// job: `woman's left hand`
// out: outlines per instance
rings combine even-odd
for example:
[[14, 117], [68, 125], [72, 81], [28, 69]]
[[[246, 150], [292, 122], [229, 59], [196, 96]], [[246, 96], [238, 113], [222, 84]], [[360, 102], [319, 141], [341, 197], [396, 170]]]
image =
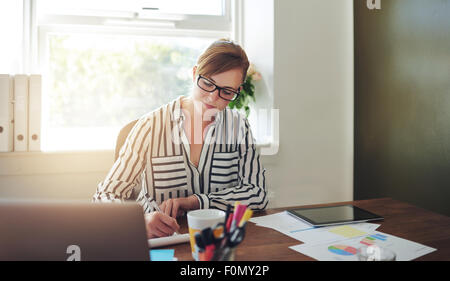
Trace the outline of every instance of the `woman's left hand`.
[[193, 195], [191, 195], [191, 196], [183, 198], [181, 198], [169, 199], [165, 201], [159, 206], [162, 212], [169, 216], [175, 218], [179, 216], [181, 216], [187, 211], [197, 209], [199, 208], [199, 203], [197, 197]]

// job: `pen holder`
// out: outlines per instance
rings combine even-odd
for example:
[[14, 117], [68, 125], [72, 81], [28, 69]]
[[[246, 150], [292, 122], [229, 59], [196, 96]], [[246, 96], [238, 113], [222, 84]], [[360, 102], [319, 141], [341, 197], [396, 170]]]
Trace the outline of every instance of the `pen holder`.
[[236, 248], [229, 248], [229, 250], [225, 252], [223, 256], [218, 260], [220, 261], [234, 261], [235, 259], [235, 254]]
[[222, 249], [219, 251], [215, 250], [217, 251], [211, 256], [213, 257], [208, 257], [208, 253], [205, 251], [201, 251], [198, 253], [199, 261], [234, 261], [235, 259], [235, 248], [227, 248], [229, 247]]
[[[196, 233], [200, 233], [203, 229], [211, 228], [218, 223], [222, 222], [225, 217], [225, 212], [220, 210], [210, 209], [201, 209], [197, 210], [187, 212], [188, 227], [189, 231], [191, 248], [192, 256], [196, 261], [200, 260], [199, 255], [199, 248], [203, 248], [196, 244], [195, 237]], [[221, 233], [217, 233], [218, 236]]]

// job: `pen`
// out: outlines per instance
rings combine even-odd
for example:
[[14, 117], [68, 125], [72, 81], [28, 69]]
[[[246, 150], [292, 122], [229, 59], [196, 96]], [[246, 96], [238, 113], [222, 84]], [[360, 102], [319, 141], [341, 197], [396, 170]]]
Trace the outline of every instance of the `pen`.
[[251, 217], [253, 213], [254, 212], [250, 209], [247, 209], [241, 219], [238, 225], [239, 227], [243, 227], [245, 224]]
[[238, 205], [239, 206], [240, 205], [240, 201], [236, 201], [234, 205], [234, 209], [233, 212], [235, 212]]
[[[239, 205], [240, 207], [240, 202], [238, 201], [236, 201], [234, 205], [233, 213], [232, 215], [232, 219], [230, 224], [229, 231], [230, 232], [234, 229], [237, 216], [238, 210]], [[227, 223], [228, 225], [228, 222]]]
[[[229, 215], [230, 217], [231, 211], [231, 205], [228, 204], [227, 206], [226, 213], [224, 221], [224, 226], [226, 226], [228, 219]], [[224, 231], [228, 230], [225, 227]]]
[[[156, 211], [161, 212], [162, 214], [162, 212], [158, 205], [155, 201], [154, 199], [150, 202], [154, 203], [152, 204]], [[178, 232], [174, 232], [173, 236], [174, 235], [178, 235], [179, 234]]]
[[226, 223], [225, 228], [227, 233], [230, 232], [231, 228], [231, 226], [233, 218], [233, 213], [230, 213], [230, 214]]
[[238, 205], [238, 210], [236, 220], [236, 224], [239, 224], [240, 221], [247, 209], [247, 206], [242, 204], [239, 207]]
[[231, 227], [230, 231], [232, 232], [238, 225], [243, 215], [246, 210], [246, 205], [239, 205], [235, 207], [235, 210], [232, 223], [231, 222]]

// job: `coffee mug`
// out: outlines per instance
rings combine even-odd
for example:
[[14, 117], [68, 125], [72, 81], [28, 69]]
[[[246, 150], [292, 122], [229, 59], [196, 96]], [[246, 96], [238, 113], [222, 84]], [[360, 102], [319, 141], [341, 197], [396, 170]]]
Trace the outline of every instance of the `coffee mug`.
[[[187, 214], [187, 218], [190, 238], [191, 250], [193, 258], [198, 261], [198, 248], [195, 242], [195, 233], [200, 232], [204, 229], [210, 227], [214, 227], [218, 223], [223, 223], [225, 219], [225, 212], [220, 210], [214, 209], [198, 209], [200, 210], [189, 211]], [[213, 233], [218, 236], [222, 233]]]

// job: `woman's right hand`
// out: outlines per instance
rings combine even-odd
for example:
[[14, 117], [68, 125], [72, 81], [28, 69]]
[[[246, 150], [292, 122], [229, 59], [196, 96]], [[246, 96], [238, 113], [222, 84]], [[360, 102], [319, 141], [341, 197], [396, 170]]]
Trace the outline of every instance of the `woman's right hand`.
[[180, 227], [175, 219], [161, 212], [151, 212], [144, 215], [147, 234], [147, 238], [151, 238], [169, 236], [178, 231]]

